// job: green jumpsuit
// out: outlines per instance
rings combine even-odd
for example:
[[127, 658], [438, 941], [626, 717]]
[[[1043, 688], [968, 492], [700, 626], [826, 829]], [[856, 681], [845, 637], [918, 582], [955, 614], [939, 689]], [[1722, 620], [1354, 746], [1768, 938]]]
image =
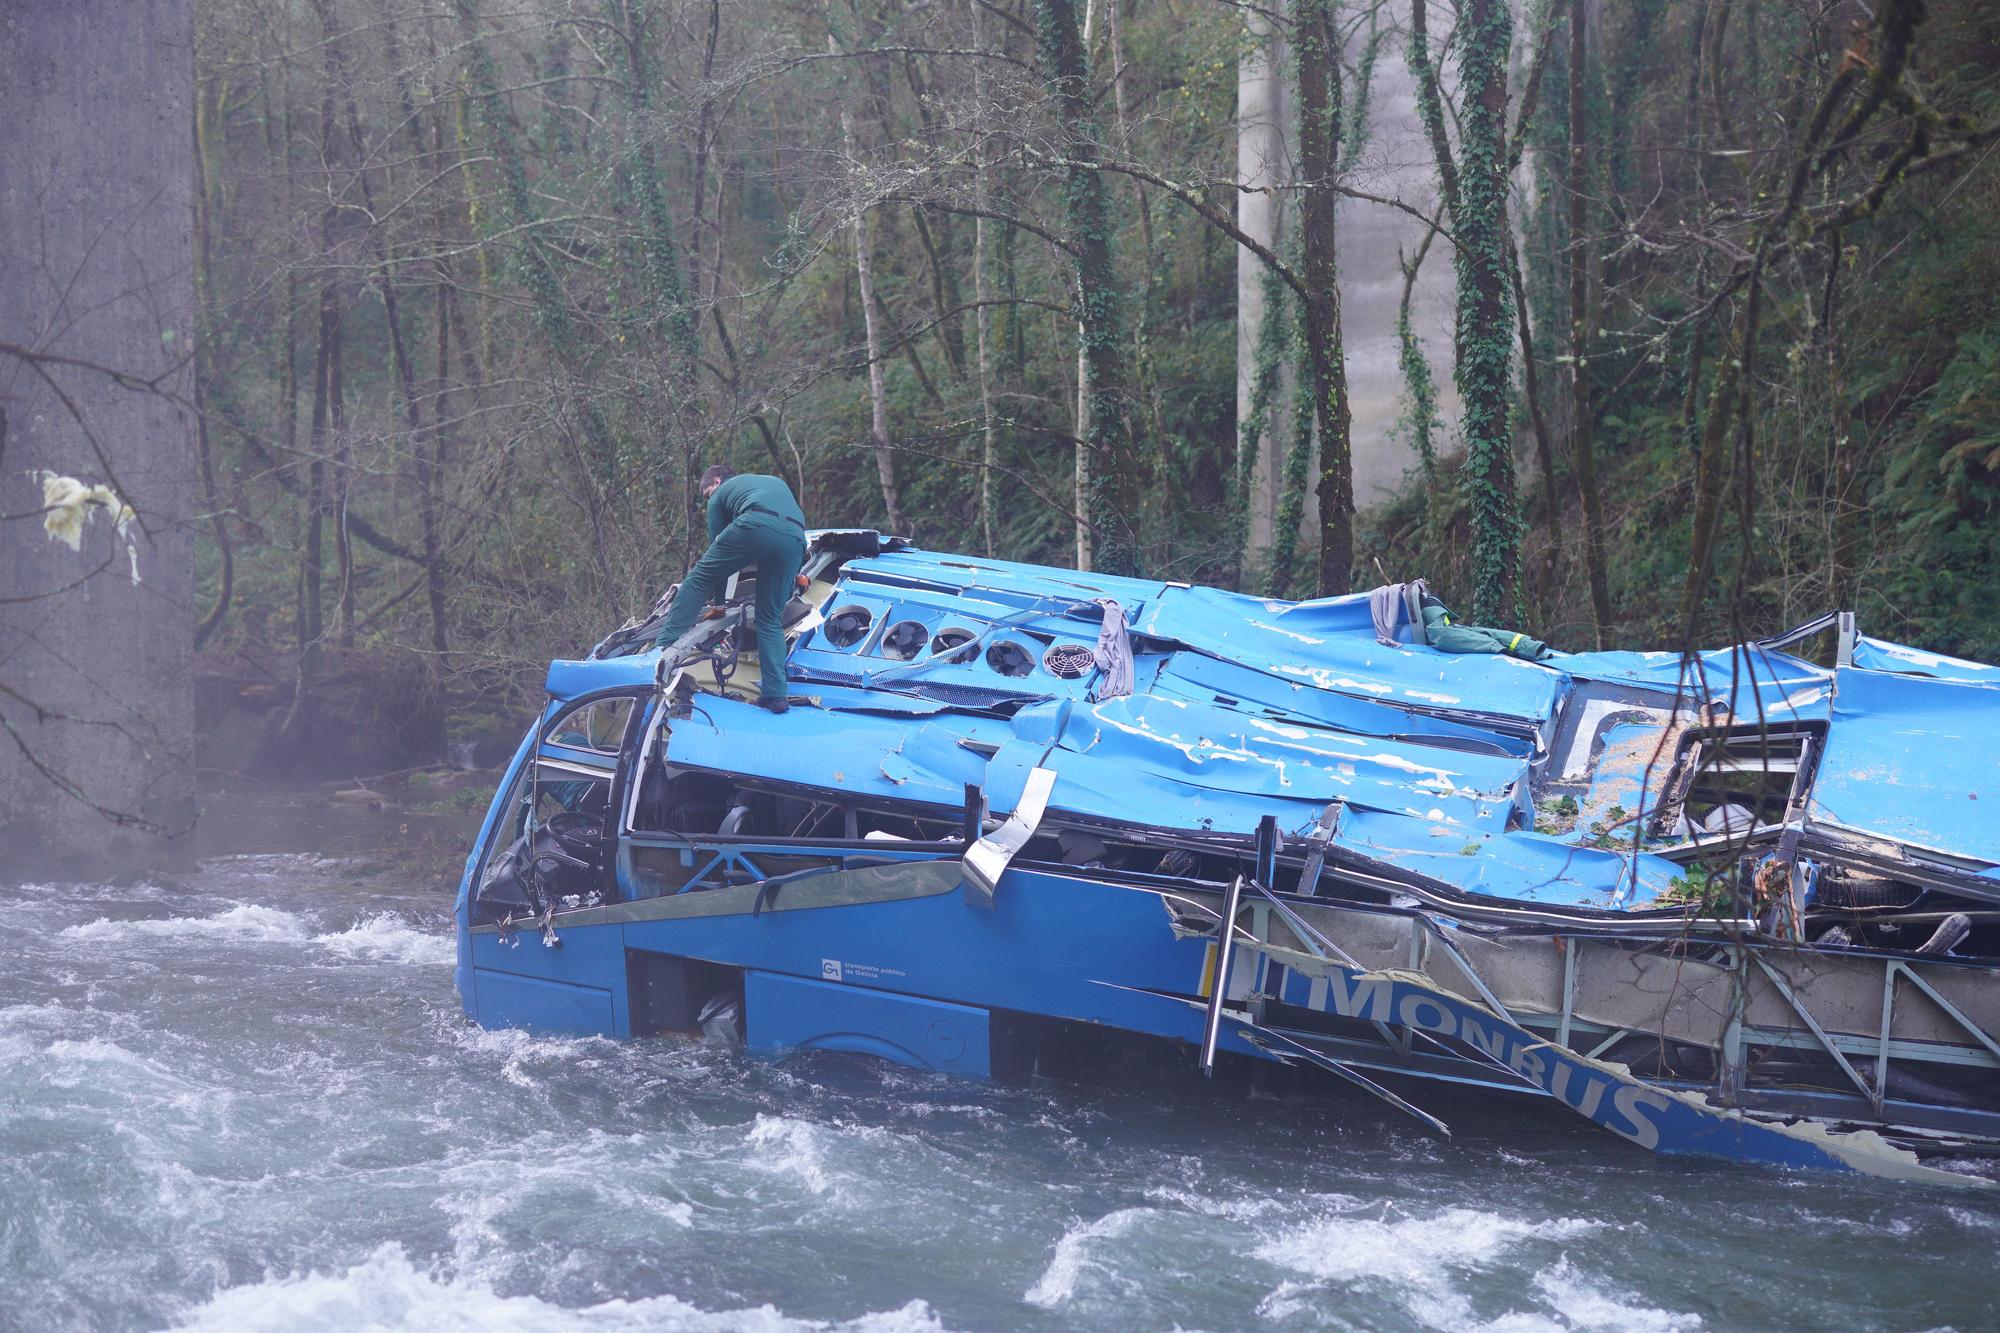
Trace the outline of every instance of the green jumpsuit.
[[723, 482], [709, 498], [706, 517], [711, 544], [683, 581], [667, 617], [655, 635], [655, 646], [668, 647], [692, 629], [700, 613], [716, 599], [729, 576], [744, 568], [756, 569], [755, 621], [764, 700], [783, 700], [786, 696], [786, 650], [781, 619], [805, 555], [805, 516], [784, 480], [768, 475], [738, 474]]
[[1423, 609], [1426, 643], [1441, 651], [1451, 653], [1503, 654], [1537, 662], [1551, 654], [1546, 644], [1523, 633], [1456, 624], [1442, 605], [1426, 604]]

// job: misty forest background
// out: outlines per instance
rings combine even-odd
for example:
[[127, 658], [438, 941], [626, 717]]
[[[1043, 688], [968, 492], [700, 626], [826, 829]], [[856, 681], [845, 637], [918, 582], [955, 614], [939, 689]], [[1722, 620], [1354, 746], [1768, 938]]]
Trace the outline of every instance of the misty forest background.
[[1308, 597], [1423, 575], [1466, 618], [1527, 628], [1560, 647], [1672, 647], [1770, 632], [1834, 606], [1858, 609], [1866, 631], [1992, 661], [2000, 649], [2000, 191], [1989, 155], [2000, 108], [2000, 12], [1984, 0], [1519, 0], [430, 0], [201, 0], [194, 8], [196, 628], [204, 763], [374, 772], [517, 729], [549, 657], [581, 652], [676, 579], [704, 538], [693, 480], [712, 461], [786, 476], [816, 525], [880, 527], [940, 548]]

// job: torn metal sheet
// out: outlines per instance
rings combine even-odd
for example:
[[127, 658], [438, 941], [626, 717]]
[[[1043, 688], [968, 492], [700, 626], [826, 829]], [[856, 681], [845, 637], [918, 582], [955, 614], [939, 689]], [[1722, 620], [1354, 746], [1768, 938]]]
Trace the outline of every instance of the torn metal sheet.
[[1053, 770], [1039, 767], [1030, 771], [1012, 814], [1001, 827], [968, 847], [962, 858], [969, 892], [976, 889], [983, 905], [990, 906], [1004, 872], [1039, 827], [1058, 776]]

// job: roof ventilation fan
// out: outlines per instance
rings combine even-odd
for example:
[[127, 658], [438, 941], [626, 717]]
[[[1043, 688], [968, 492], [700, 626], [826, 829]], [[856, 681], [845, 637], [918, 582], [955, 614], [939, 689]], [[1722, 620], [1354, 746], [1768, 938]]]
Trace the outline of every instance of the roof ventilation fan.
[[1020, 678], [1029, 676], [1034, 669], [1035, 659], [1023, 646], [1016, 642], [1002, 639], [990, 645], [985, 655], [987, 664], [993, 671], [1005, 677]]
[[977, 649], [968, 647], [977, 637], [973, 631], [964, 627], [950, 626], [939, 631], [930, 641], [931, 655], [953, 665], [968, 664], [976, 660], [978, 656]]
[[922, 623], [912, 620], [906, 620], [890, 625], [883, 634], [878, 651], [883, 656], [900, 661], [910, 661], [917, 657], [929, 640], [928, 630]]
[[873, 616], [867, 608], [857, 605], [850, 605], [836, 610], [825, 621], [824, 632], [827, 641], [837, 648], [852, 648], [864, 638], [872, 624]]

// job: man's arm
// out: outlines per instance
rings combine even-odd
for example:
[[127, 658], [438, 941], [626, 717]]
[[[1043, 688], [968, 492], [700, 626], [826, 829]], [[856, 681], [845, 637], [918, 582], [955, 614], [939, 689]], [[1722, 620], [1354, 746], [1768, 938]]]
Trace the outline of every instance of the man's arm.
[[713, 543], [728, 524], [728, 520], [724, 515], [724, 494], [731, 482], [725, 482], [708, 497], [706, 509], [706, 518], [709, 542]]

